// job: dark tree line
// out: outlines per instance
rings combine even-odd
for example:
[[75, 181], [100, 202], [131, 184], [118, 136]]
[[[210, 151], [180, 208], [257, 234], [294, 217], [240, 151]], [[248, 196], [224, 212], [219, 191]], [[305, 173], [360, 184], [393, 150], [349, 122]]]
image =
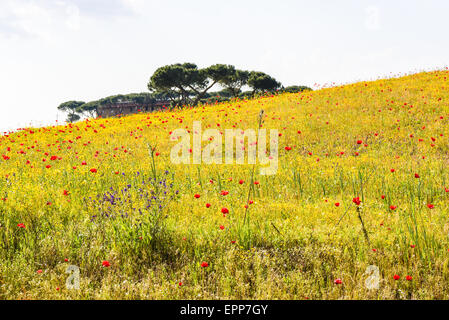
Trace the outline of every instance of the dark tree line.
[[231, 97], [239, 97], [244, 86], [249, 86], [252, 90], [251, 95], [258, 93], [274, 91], [282, 87], [281, 83], [277, 82], [274, 78], [262, 72], [240, 70], [231, 65], [217, 64], [211, 66], [200, 70], [195, 63], [183, 63], [164, 66], [156, 70], [148, 83], [148, 88], [150, 92], [164, 94], [175, 104], [188, 105], [196, 105], [206, 97], [208, 92], [214, 85], [219, 84], [224, 90], [220, 92]]
[[[304, 86], [292, 86], [285, 88], [274, 78], [263, 72], [240, 70], [231, 65], [217, 64], [201, 69], [195, 63], [180, 63], [159, 67], [151, 77], [147, 85], [150, 93], [146, 93], [110, 96], [99, 100], [86, 103], [81, 101], [69, 101], [61, 104], [58, 109], [68, 113], [67, 121], [72, 122], [80, 119], [83, 114], [95, 118], [98, 106], [107, 105], [112, 105], [118, 102], [123, 101], [146, 105], [161, 101], [170, 101], [171, 106], [194, 105], [201, 103], [206, 103], [226, 101], [237, 97], [242, 98], [254, 97], [256, 95], [278, 91], [293, 92], [299, 92], [312, 89]], [[221, 91], [209, 92], [215, 85], [219, 85], [222, 89]], [[249, 87], [250, 91], [241, 91], [245, 87]]]

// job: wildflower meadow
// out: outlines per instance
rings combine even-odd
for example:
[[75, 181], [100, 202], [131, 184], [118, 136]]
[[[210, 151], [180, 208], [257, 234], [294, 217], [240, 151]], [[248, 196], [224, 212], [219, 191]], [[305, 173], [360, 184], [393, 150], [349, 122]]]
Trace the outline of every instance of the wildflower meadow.
[[[108, 118], [91, 118], [79, 122], [38, 128], [24, 128], [0, 135], [0, 299], [363, 299], [449, 299], [449, 125], [449, 71], [445, 69], [292, 93], [272, 94], [223, 102]], [[194, 121], [202, 123], [202, 151], [218, 138], [208, 139], [206, 129], [216, 129], [224, 137], [226, 129], [277, 130], [276, 174], [261, 174], [262, 163], [193, 162], [195, 149], [191, 138], [186, 162], [173, 163], [170, 152], [178, 142], [173, 132], [181, 130], [193, 136]], [[267, 157], [274, 140], [267, 132]], [[246, 161], [250, 144], [242, 143]]]

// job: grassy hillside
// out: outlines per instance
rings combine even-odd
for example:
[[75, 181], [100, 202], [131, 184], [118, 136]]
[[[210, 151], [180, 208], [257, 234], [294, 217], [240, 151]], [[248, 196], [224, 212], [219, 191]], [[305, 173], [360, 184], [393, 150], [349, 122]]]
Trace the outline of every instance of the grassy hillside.
[[[63, 299], [67, 298], [214, 299], [219, 298], [254, 299], [449, 299], [449, 154], [449, 71], [438, 71], [399, 78], [365, 82], [297, 94], [287, 94], [181, 110], [86, 121], [65, 126], [23, 130], [0, 139], [0, 299]], [[193, 120], [202, 121], [202, 129], [257, 128], [260, 109], [265, 111], [263, 128], [280, 130], [279, 169], [276, 175], [251, 177], [252, 165], [173, 165], [170, 160], [170, 150], [175, 144], [169, 134], [177, 128], [192, 129]], [[70, 264], [80, 267], [80, 290], [66, 289], [67, 268]], [[373, 276], [368, 266], [379, 268], [379, 289], [368, 289], [365, 282]], [[150, 157], [149, 146], [156, 146]], [[251, 200], [246, 212], [248, 192]], [[245, 212], [249, 218], [243, 223]]]

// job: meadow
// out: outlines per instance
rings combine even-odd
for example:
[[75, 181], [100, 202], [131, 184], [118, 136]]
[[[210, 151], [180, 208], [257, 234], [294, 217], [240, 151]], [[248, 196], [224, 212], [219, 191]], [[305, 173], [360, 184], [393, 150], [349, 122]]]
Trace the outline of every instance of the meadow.
[[[449, 73], [447, 69], [367, 82], [361, 82], [299, 93], [286, 93], [223, 103], [104, 119], [91, 119], [71, 124], [40, 128], [26, 128], [0, 137], [0, 299], [449, 299], [449, 142]], [[257, 129], [261, 109], [264, 113], [262, 126], [279, 130], [279, 168], [276, 175], [259, 176], [258, 166], [230, 164], [212, 165], [174, 164], [170, 162], [171, 134], [177, 128], [192, 129], [193, 121], [201, 121], [203, 128], [233, 129]], [[79, 268], [79, 288], [71, 289], [66, 286], [70, 264]]]

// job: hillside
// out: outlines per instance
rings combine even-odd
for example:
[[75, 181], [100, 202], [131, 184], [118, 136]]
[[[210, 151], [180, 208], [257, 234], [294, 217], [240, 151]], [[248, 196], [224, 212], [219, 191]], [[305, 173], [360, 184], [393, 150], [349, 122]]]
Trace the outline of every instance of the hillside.
[[[449, 240], [447, 236], [449, 229], [449, 142], [449, 70], [414, 74], [404, 77], [357, 83], [309, 92], [279, 95], [179, 110], [139, 114], [120, 118], [94, 119], [64, 126], [26, 129], [0, 138], [0, 298], [79, 298], [210, 299], [223, 298], [246, 299], [379, 299], [449, 298]], [[262, 176], [257, 169], [252, 179], [252, 165], [198, 165], [172, 164], [169, 151], [176, 143], [171, 139], [173, 130], [183, 128], [192, 131], [193, 121], [201, 121], [203, 129], [257, 129], [260, 110], [264, 112], [263, 128], [279, 130], [279, 168], [276, 175]], [[80, 290], [65, 288], [68, 265], [80, 267]], [[365, 272], [371, 264], [379, 269], [379, 289], [367, 289]], [[148, 146], [156, 147], [152, 158]]]

